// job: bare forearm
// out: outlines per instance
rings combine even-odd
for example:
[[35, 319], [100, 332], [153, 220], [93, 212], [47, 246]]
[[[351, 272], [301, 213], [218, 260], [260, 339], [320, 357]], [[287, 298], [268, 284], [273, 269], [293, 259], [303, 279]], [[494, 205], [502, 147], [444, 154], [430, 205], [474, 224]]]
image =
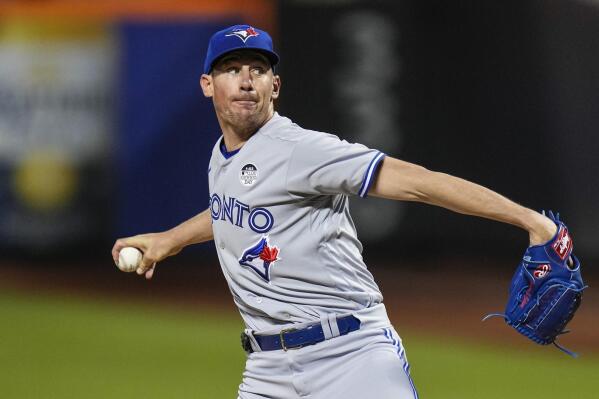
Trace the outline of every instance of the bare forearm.
[[177, 226], [167, 232], [177, 244], [181, 248], [193, 244], [209, 241], [213, 239], [212, 224], [210, 211], [207, 209]]
[[505, 197], [485, 187], [445, 173], [428, 171], [428, 177], [424, 181], [417, 198], [421, 202], [443, 207], [459, 213], [476, 216], [511, 224], [527, 230], [531, 228], [531, 215], [534, 211], [519, 205]]
[[376, 181], [370, 192], [374, 196], [402, 200], [421, 202], [446, 208], [459, 213], [481, 217], [514, 225], [519, 227], [529, 232], [531, 243], [539, 243], [550, 239], [555, 230], [555, 225], [549, 219], [538, 213], [522, 206], [495, 192], [482, 186], [448, 174], [431, 171], [419, 166], [395, 159], [389, 158], [384, 161]]

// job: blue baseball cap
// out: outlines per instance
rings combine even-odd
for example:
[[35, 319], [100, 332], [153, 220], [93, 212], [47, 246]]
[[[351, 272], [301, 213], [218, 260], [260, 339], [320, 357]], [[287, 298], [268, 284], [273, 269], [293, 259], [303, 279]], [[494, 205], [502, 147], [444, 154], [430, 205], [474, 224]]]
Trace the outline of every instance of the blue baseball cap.
[[273, 68], [279, 61], [279, 56], [274, 52], [272, 40], [267, 32], [253, 27], [249, 25], [235, 25], [217, 32], [211, 37], [208, 48], [204, 64], [204, 73], [209, 74], [216, 61], [221, 57], [226, 54], [233, 51], [243, 49], [255, 50], [265, 55], [269, 60]]

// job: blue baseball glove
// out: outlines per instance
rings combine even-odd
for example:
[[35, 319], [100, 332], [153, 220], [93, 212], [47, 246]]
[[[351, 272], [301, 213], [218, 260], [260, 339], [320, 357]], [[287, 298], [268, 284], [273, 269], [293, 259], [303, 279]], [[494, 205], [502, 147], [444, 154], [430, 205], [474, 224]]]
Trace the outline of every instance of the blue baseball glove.
[[581, 302], [582, 292], [585, 287], [581, 276], [580, 262], [572, 253], [573, 246], [572, 239], [565, 224], [559, 220], [559, 213], [555, 216], [550, 210], [546, 215], [554, 221], [559, 229], [553, 238], [544, 244], [528, 247], [512, 279], [509, 294], [508, 302], [504, 314], [491, 314], [485, 317], [483, 321], [492, 316], [502, 316], [506, 322], [520, 333], [537, 343], [542, 345], [553, 344], [560, 349], [573, 356], [578, 356], [554, 342], [558, 336], [567, 332], [564, 328], [573, 317]]

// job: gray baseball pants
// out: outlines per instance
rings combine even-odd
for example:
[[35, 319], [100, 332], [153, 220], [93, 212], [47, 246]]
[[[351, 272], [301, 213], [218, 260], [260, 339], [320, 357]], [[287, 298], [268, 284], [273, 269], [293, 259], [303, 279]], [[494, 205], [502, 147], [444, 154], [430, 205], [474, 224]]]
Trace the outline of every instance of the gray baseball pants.
[[254, 352], [248, 356], [242, 382], [239, 388], [238, 399], [298, 399], [302, 398], [315, 399], [418, 399], [418, 395], [410, 376], [410, 369], [401, 339], [389, 322], [384, 306], [381, 304], [364, 311], [353, 313], [361, 322], [361, 328], [346, 335], [332, 338], [316, 344], [297, 349]]

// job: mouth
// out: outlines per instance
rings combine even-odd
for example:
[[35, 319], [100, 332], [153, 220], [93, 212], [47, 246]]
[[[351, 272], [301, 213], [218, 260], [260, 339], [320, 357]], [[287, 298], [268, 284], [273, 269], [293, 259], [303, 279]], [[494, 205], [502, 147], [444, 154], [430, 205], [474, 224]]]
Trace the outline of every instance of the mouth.
[[258, 102], [258, 97], [250, 94], [245, 94], [247, 95], [240, 95], [231, 97], [231, 98], [233, 102], [242, 105], [252, 105]]
[[248, 107], [253, 106], [257, 104], [257, 101], [253, 100], [247, 100], [243, 99], [245, 100], [234, 100], [233, 103], [244, 107]]

